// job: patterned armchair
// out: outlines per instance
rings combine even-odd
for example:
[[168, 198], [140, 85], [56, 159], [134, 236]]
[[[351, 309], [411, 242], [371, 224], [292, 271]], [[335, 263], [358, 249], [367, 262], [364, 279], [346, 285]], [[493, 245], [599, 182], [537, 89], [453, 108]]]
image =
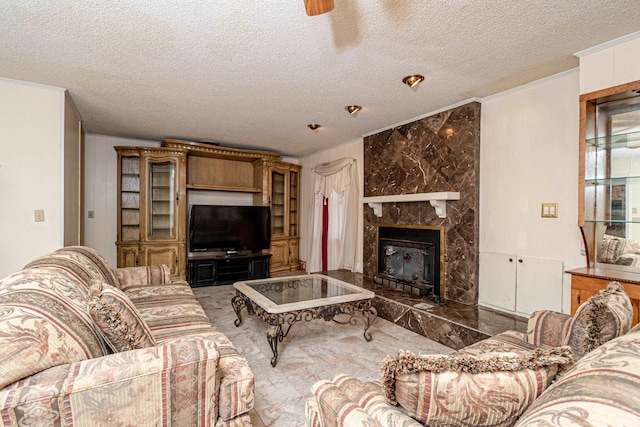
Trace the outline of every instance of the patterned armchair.
[[250, 367], [225, 336], [212, 325], [186, 282], [169, 282], [169, 269], [165, 266], [142, 267], [112, 270], [103, 258], [89, 247], [66, 247], [31, 262], [22, 270], [0, 280], [0, 426], [50, 425], [223, 426], [250, 426], [249, 410], [253, 407], [254, 378]]
[[[401, 351], [395, 356], [389, 356], [381, 364], [382, 381], [364, 382], [345, 375], [317, 382], [312, 388], [313, 395], [306, 404], [306, 427], [361, 426], [397, 426], [402, 427], [435, 426], [511, 426], [574, 425], [579, 418], [581, 426], [602, 426], [615, 419], [617, 425], [640, 425], [640, 397], [638, 380], [640, 373], [640, 326], [628, 333], [632, 317], [632, 306], [622, 286], [613, 281], [608, 287], [583, 304], [574, 316], [548, 311], [536, 312], [531, 316], [527, 334], [508, 331], [472, 345], [448, 356], [417, 355]], [[619, 424], [616, 415], [626, 422]]]

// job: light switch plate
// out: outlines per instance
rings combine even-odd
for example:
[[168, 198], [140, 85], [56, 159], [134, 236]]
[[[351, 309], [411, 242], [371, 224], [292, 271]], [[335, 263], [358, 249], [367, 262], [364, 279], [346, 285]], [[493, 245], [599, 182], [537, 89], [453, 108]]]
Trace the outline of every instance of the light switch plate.
[[34, 216], [35, 222], [43, 222], [45, 221], [44, 216], [44, 210], [34, 210]]
[[541, 217], [545, 218], [557, 218], [558, 216], [558, 203], [542, 203]]

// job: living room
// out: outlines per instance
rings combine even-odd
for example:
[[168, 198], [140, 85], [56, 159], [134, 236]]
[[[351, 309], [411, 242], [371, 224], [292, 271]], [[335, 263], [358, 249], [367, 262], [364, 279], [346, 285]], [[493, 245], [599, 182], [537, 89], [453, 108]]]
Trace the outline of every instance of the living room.
[[[306, 128], [303, 122], [305, 153], [295, 155], [283, 148], [283, 160], [301, 165], [301, 209], [300, 260], [308, 261], [311, 250], [310, 225], [314, 166], [348, 156], [356, 160], [360, 197], [365, 197], [367, 171], [364, 145], [381, 134], [458, 109], [469, 104], [478, 105], [477, 166], [476, 230], [470, 244], [474, 277], [468, 279], [469, 285], [456, 292], [456, 298], [465, 303], [479, 304], [518, 316], [528, 316], [533, 310], [519, 307], [514, 284], [508, 290], [498, 289], [498, 297], [482, 293], [500, 277], [509, 274], [487, 261], [492, 254], [509, 255], [525, 259], [558, 261], [561, 267], [552, 295], [539, 291], [535, 309], [554, 309], [568, 314], [571, 310], [571, 275], [565, 271], [585, 266], [583, 242], [578, 222], [580, 95], [640, 80], [640, 33], [609, 29], [617, 35], [573, 50], [560, 71], [550, 65], [548, 74], [543, 63], [536, 78], [499, 91], [484, 90], [481, 96], [471, 92], [464, 98], [391, 122], [380, 122], [354, 138], [327, 142], [319, 151], [312, 148], [324, 134]], [[117, 158], [113, 146], [160, 146], [160, 140], [109, 134], [96, 124], [85, 134], [82, 153], [67, 141], [79, 138], [78, 121], [94, 119], [84, 115], [79, 103], [76, 108], [73, 90], [30, 78], [31, 73], [0, 67], [0, 83], [3, 139], [11, 142], [0, 165], [4, 198], [10, 208], [3, 211], [3, 249], [0, 264], [0, 278], [19, 270], [31, 260], [65, 245], [81, 243], [97, 250], [113, 267], [117, 265], [116, 242], [117, 224]], [[365, 228], [371, 226], [372, 208], [366, 203], [359, 203], [355, 263], [346, 267], [363, 273], [371, 256]], [[216, 204], [240, 205], [249, 203], [247, 194], [221, 193], [212, 195], [192, 194], [191, 202], [215, 200]], [[425, 73], [428, 79], [415, 89], [406, 88], [406, 103], [417, 103], [409, 98], [437, 88], [430, 85], [428, 71], [416, 70]], [[557, 218], [541, 217], [542, 203], [556, 203]], [[348, 9], [347, 2], [336, 1], [336, 14]], [[349, 120], [362, 119], [367, 114], [366, 106], [355, 119], [340, 111]], [[41, 211], [45, 221], [34, 221], [34, 211]], [[327, 20], [324, 24], [327, 32], [337, 23]], [[252, 149], [273, 149], [268, 146], [247, 145]], [[507, 302], [500, 300], [504, 294], [512, 294]], [[421, 191], [449, 191], [436, 188]], [[434, 208], [425, 203], [425, 212]], [[125, 106], [127, 98], [119, 98]]]

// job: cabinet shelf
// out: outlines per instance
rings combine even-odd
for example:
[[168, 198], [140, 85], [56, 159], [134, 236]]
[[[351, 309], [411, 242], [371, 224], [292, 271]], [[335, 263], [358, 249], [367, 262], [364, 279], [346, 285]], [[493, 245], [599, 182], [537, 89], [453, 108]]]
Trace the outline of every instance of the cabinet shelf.
[[640, 130], [635, 132], [624, 133], [612, 135], [608, 135], [586, 139], [586, 143], [595, 147], [608, 149], [627, 148], [640, 148]]
[[600, 223], [613, 224], [640, 224], [640, 220], [623, 220], [601, 219], [585, 219], [586, 224], [587, 223], [592, 223], [596, 224]]
[[[620, 177], [598, 178], [585, 178], [585, 183], [588, 185], [603, 185], [607, 186], [612, 185], [623, 185], [636, 184], [640, 185], [640, 176], [627, 176], [625, 177]], [[632, 180], [635, 182], [628, 182]]]

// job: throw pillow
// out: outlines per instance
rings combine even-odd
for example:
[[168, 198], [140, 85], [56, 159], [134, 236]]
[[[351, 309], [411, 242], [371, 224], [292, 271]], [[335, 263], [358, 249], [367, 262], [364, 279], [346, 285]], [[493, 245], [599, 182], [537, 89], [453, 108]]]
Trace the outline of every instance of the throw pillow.
[[599, 248], [598, 255], [598, 261], [605, 263], [614, 263], [615, 261], [622, 253], [623, 248], [626, 242], [626, 239], [606, 234], [604, 234]]
[[602, 344], [627, 332], [631, 325], [633, 317], [632, 305], [622, 285], [615, 281], [609, 283], [606, 288], [590, 298], [578, 308], [570, 322], [567, 334], [564, 339], [563, 345], [568, 345], [572, 348], [574, 355], [577, 360]]
[[510, 426], [542, 392], [551, 382], [559, 365], [570, 365], [573, 361], [570, 347], [542, 348], [518, 352], [490, 353], [479, 355], [461, 354], [430, 356], [423, 356], [401, 351], [397, 356], [389, 356], [382, 363], [382, 381], [387, 400], [392, 404], [400, 404], [408, 414], [422, 423], [431, 427], [446, 426]]
[[88, 302], [88, 307], [92, 318], [100, 330], [107, 344], [114, 352], [118, 352], [155, 346], [156, 343], [150, 330], [131, 301], [122, 291], [115, 287], [99, 281], [93, 281], [90, 287], [91, 295]]

